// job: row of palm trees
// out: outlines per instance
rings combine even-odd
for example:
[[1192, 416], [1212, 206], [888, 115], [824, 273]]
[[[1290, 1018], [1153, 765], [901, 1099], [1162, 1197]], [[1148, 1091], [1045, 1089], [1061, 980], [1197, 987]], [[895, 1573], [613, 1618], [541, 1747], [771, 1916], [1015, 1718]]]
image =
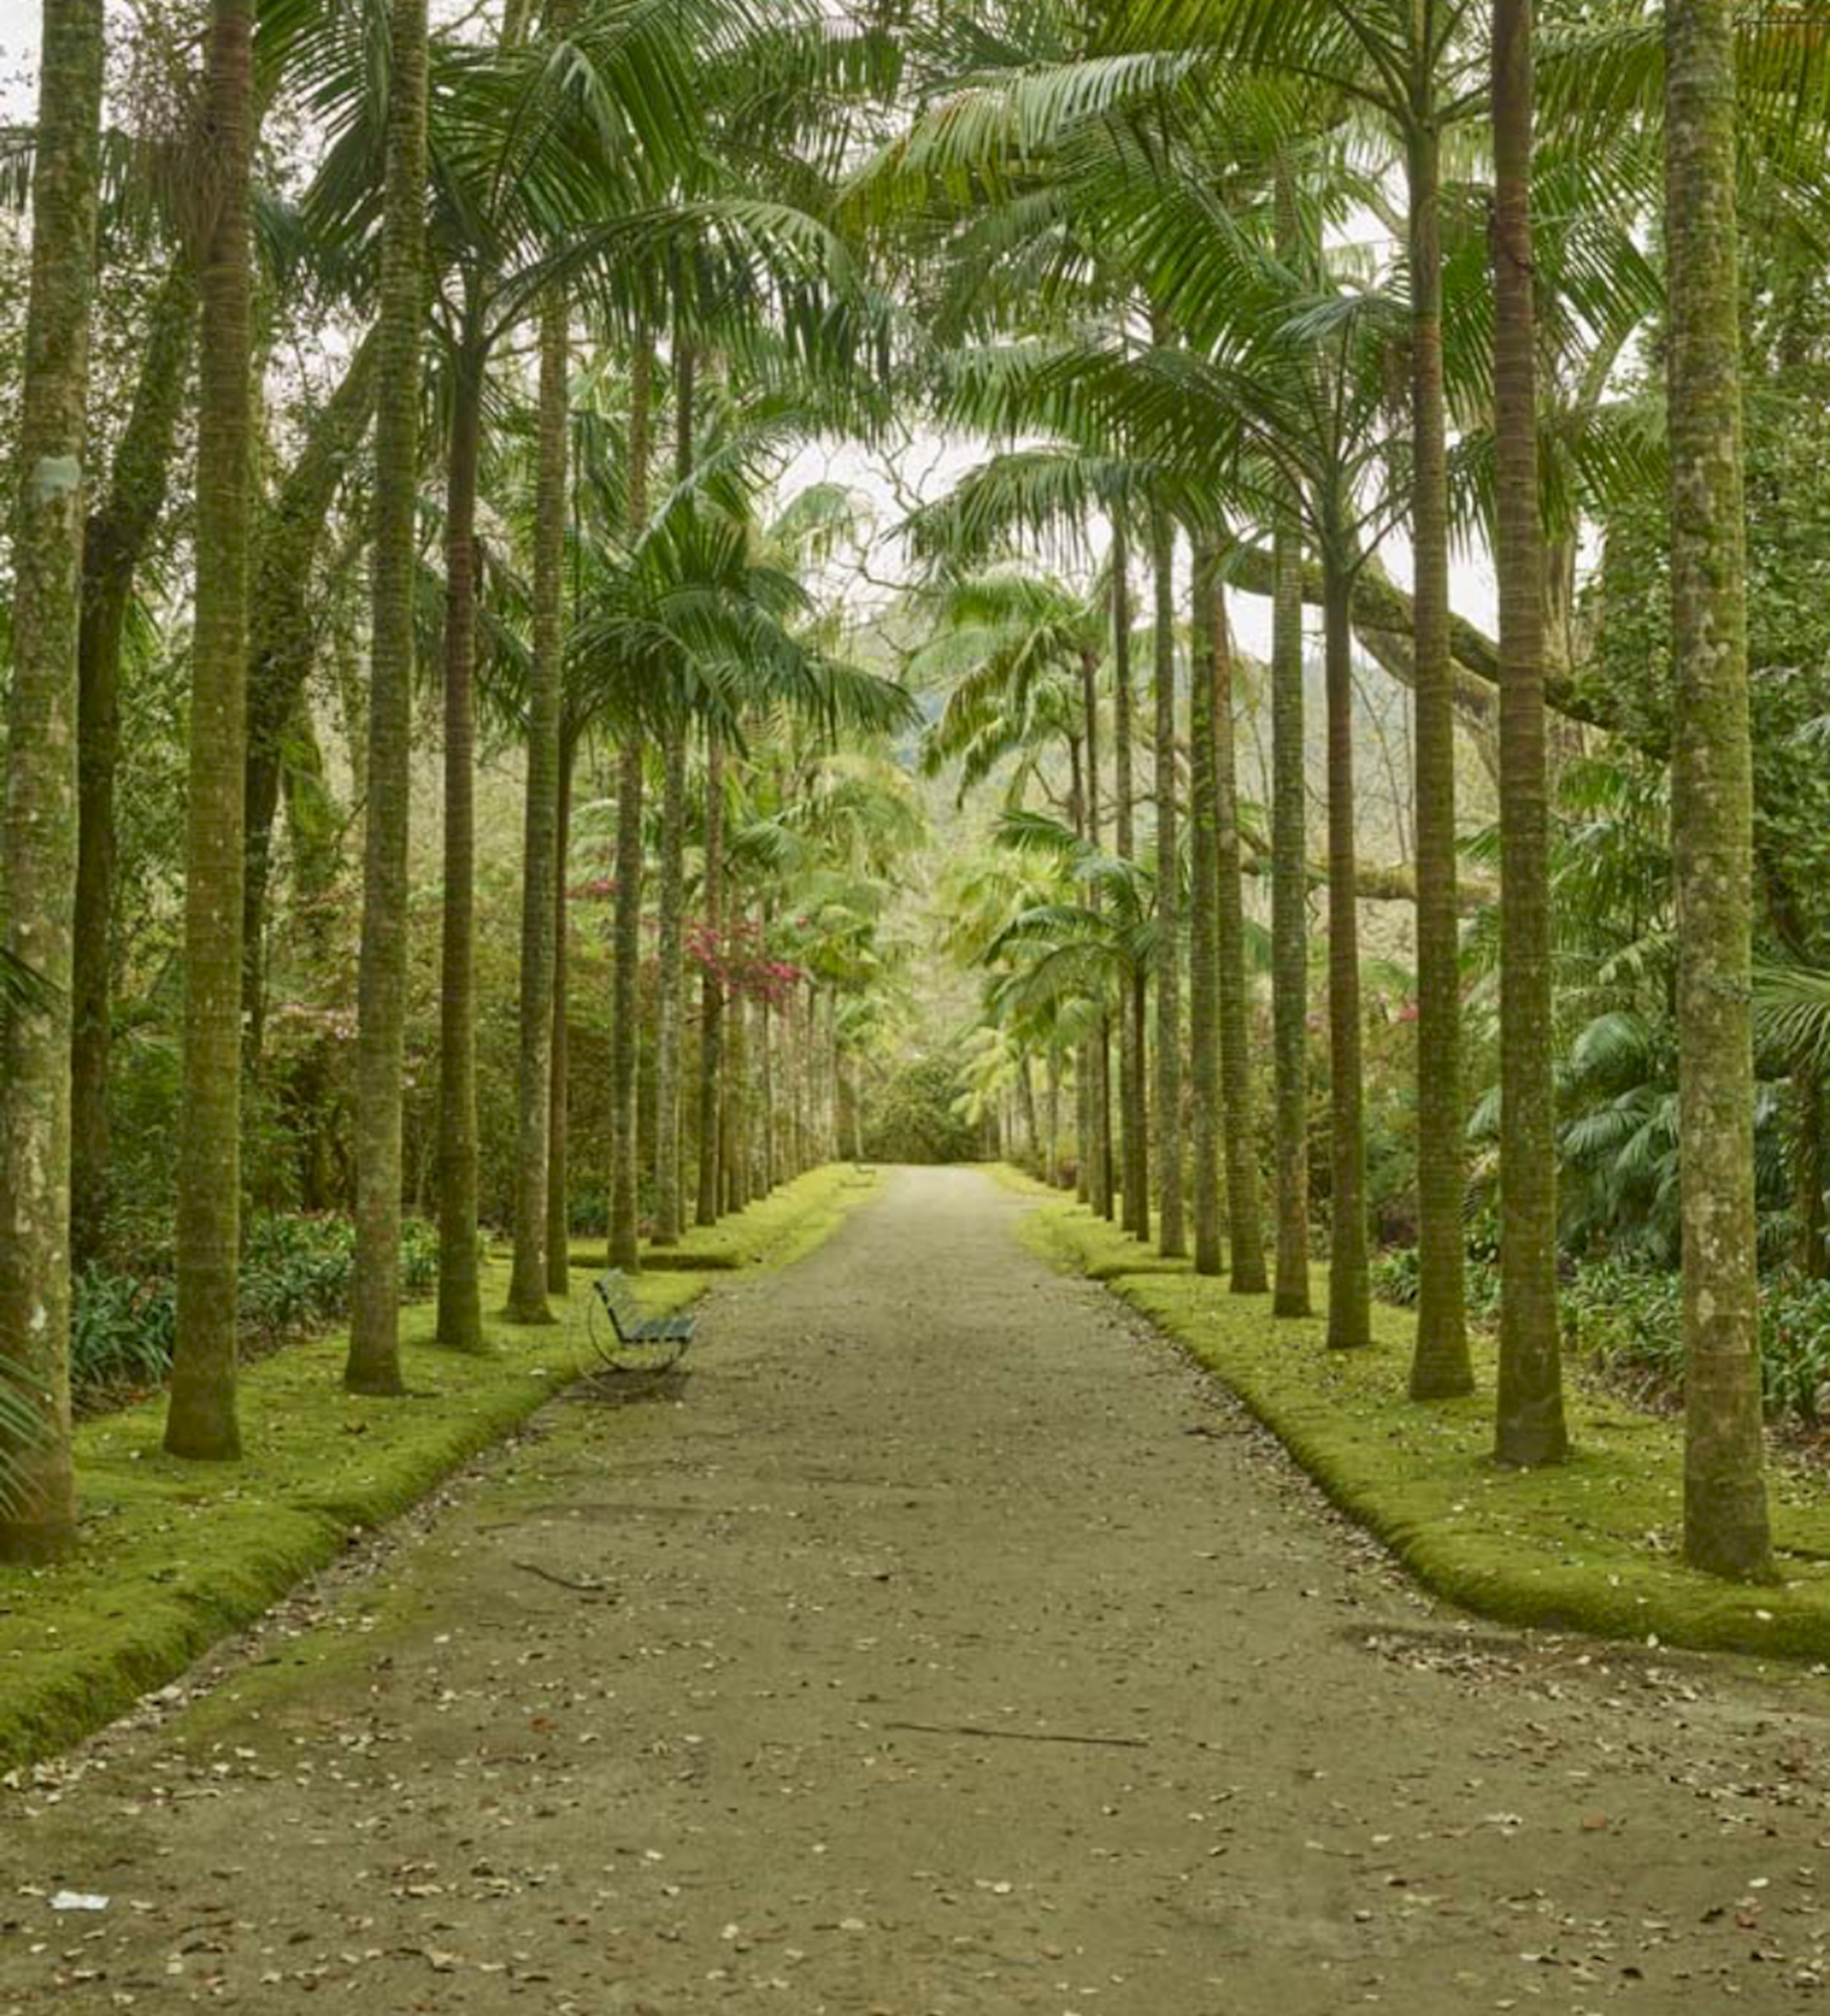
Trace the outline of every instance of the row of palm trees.
[[[1546, 611], [1570, 605], [1583, 517], [1671, 472], [1675, 696], [1671, 756], [1678, 929], [1688, 1429], [1685, 1549], [1695, 1566], [1737, 1578], [1770, 1574], [1757, 1336], [1750, 998], [1751, 808], [1739, 425], [1736, 169], [1770, 191], [1800, 186], [1796, 132], [1822, 111], [1811, 10], [1747, 12], [1719, 0], [1588, 10], [1578, 25], [1540, 28], [1528, 1], [1130, 0], [1088, 26], [1070, 10], [992, 10], [1009, 39], [976, 33], [949, 74], [945, 34], [927, 44], [933, 101], [855, 182], [853, 204], [922, 273], [936, 411], [1007, 441], [915, 527], [944, 574], [942, 645], [962, 674], [929, 747], [974, 782], [1016, 755], [1018, 795], [1041, 768], [1068, 778], [1064, 819], [1007, 818], [1005, 838], [1068, 862], [1072, 899], [1031, 902], [988, 945], [1000, 1013], [1087, 996], [1062, 1028], [1078, 1053], [1084, 1194], [1140, 1234], [1180, 1252], [1184, 1187], [1193, 1197], [1195, 1267], [1220, 1270], [1220, 1199], [1227, 1200], [1235, 1287], [1263, 1287], [1246, 1025], [1228, 586], [1271, 595], [1277, 1311], [1308, 1310], [1305, 1045], [1308, 903], [1303, 604], [1320, 603], [1326, 674], [1331, 1345], [1371, 1342], [1358, 903], [1371, 889], [1356, 816], [1355, 638], [1413, 693], [1419, 1293], [1410, 1392], [1421, 1402], [1469, 1393], [1457, 730], [1471, 719], [1496, 746], [1500, 843], [1502, 1314], [1494, 1450], [1504, 1464], [1554, 1464], [1568, 1454], [1559, 1358], [1548, 797], [1549, 703], [1606, 728], [1608, 696], [1577, 691], [1552, 655]], [[1131, 814], [1130, 556], [1143, 551], [1155, 576], [1156, 868], [1140, 860]], [[1501, 586], [1496, 641], [1452, 617], [1449, 562], [1455, 530], [1488, 540]], [[1610, 377], [1637, 333], [1664, 331], [1665, 436], [1610, 395]], [[1066, 541], [1097, 561], [1091, 596], [1013, 573], [1009, 554]], [[1183, 891], [1194, 1128], [1188, 1171], [1178, 1130]], [[1191, 671], [1184, 842], [1173, 651], [1186, 605]], [[1413, 549], [1408, 596], [1379, 570], [1380, 541], [1401, 524]], [[1154, 1175], [1143, 995], [1155, 980]], [[1119, 1112], [1108, 1119], [1108, 1027], [1119, 1024]], [[1646, 255], [1642, 226], [1663, 216], [1663, 261]]]
[[[600, 737], [616, 747], [610, 1256], [636, 1265], [644, 1191], [662, 1243], [681, 1236], [691, 1189], [703, 1223], [832, 1143], [840, 1071], [836, 996], [872, 983], [885, 832], [912, 814], [884, 779], [833, 770], [839, 740], [883, 738], [908, 718], [898, 688], [847, 663], [804, 586], [794, 524], [768, 525], [759, 505], [795, 439], [870, 410], [869, 344], [879, 312], [819, 209], [887, 56], [881, 35], [835, 28], [818, 10], [723, 0], [553, 0], [434, 33], [424, 0], [213, 0], [182, 175], [152, 178], [171, 202], [151, 230], [172, 271], [115, 477], [138, 513], [126, 541], [96, 540], [84, 342], [97, 309], [97, 224], [137, 195], [101, 167], [135, 142], [102, 129], [102, 9], [47, 0], [39, 121], [30, 139], [33, 280], [10, 710], [8, 1124], [0, 1192], [9, 1487], [0, 1548], [30, 1558], [66, 1549], [76, 1521], [69, 1403], [73, 1055], [98, 1119], [74, 1165], [87, 1237], [105, 1215], [107, 969], [72, 987], [83, 865], [106, 940], [112, 776], [108, 685], [91, 692], [89, 632], [107, 593], [127, 592], [170, 479], [189, 356], [198, 369], [176, 1240], [177, 1334], [166, 1442], [174, 1456], [219, 1461], [239, 1454], [236, 1357], [244, 1090], [261, 1032], [275, 775], [314, 660], [304, 606], [329, 516], [354, 467], [370, 598], [355, 1129], [356, 1257], [348, 1386], [369, 1395], [401, 1394], [399, 1284], [415, 715], [420, 664], [437, 663], [443, 782], [437, 1155], [439, 1343], [463, 1352], [485, 1345], [478, 1231], [476, 788], [479, 706], [527, 739], [513, 1317], [538, 1323], [566, 1278], [566, 913], [580, 766]], [[276, 258], [303, 259], [318, 299], [357, 336], [274, 501], [256, 497], [257, 294]], [[262, 126], [284, 109], [322, 141], [282, 232], [257, 171]], [[748, 1136], [744, 1046], [772, 1038], [803, 1087], [803, 1123]], [[639, 1121], [645, 887], [659, 896], [652, 1139]], [[788, 903], [818, 905], [791, 958], [767, 960], [779, 1000], [733, 958]], [[689, 964], [702, 979], [697, 1099], [682, 1085]], [[516, 553], [497, 531], [527, 500]], [[681, 1169], [686, 1138], [697, 1136], [697, 1186]], [[659, 772], [659, 831], [643, 816]], [[689, 898], [704, 937], [692, 958]]]

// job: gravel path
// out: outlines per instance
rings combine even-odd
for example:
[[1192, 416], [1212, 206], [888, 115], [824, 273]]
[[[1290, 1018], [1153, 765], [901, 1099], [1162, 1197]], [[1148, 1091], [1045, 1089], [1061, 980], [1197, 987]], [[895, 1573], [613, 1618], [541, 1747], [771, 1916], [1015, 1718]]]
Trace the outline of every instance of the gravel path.
[[[1, 1844], [0, 2009], [526, 2012], [779, 2011], [793, 2016], [1313, 2016], [1380, 2003], [1406, 2012], [1792, 2009], [1820, 1994], [1830, 1933], [1830, 1726], [1820, 1680], [1476, 1630], [1416, 1599], [1211, 1387], [1096, 1289], [1051, 1275], [1012, 1236], [1025, 1204], [976, 1172], [905, 1172], [807, 1262], [708, 1299], [690, 1380], [630, 1404], [559, 1403], [528, 1438], [174, 1700], [10, 1795]], [[96, 1912], [51, 1909], [63, 1887], [111, 1900]]]

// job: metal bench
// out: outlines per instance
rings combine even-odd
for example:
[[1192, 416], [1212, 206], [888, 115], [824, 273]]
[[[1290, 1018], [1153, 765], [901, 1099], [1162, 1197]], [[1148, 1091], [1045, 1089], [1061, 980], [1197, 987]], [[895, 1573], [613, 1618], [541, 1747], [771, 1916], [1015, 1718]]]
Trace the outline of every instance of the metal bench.
[[695, 1337], [696, 1320], [691, 1314], [644, 1317], [627, 1276], [620, 1270], [610, 1270], [593, 1280], [588, 1307], [588, 1332], [597, 1354], [612, 1371], [665, 1371], [677, 1364]]

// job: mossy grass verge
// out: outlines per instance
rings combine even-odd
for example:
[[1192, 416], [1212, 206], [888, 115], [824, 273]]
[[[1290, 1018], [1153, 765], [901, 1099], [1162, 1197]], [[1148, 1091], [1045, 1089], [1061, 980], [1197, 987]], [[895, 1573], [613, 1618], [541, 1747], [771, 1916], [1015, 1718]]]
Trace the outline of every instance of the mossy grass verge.
[[[500, 1319], [510, 1270], [492, 1259], [483, 1279], [487, 1353], [456, 1354], [433, 1345], [434, 1310], [418, 1305], [402, 1313], [407, 1399], [353, 1398], [339, 1384], [347, 1336], [339, 1332], [292, 1347], [243, 1370], [244, 1461], [222, 1469], [177, 1462], [162, 1454], [163, 1395], [79, 1428], [76, 1456], [84, 1506], [77, 1555], [53, 1568], [0, 1570], [0, 1768], [15, 1767], [67, 1748], [176, 1676], [224, 1636], [250, 1623], [301, 1579], [333, 1560], [353, 1535], [396, 1517], [474, 1456], [505, 1436], [595, 1361], [579, 1324], [521, 1329]], [[784, 1266], [816, 1248], [869, 1191], [847, 1166], [814, 1171], [736, 1218], [687, 1239], [688, 1248], [739, 1254], [745, 1271]], [[681, 1307], [706, 1290], [707, 1280], [676, 1271], [641, 1276], [639, 1297], [655, 1313]]]
[[[1331, 1354], [1321, 1320], [1275, 1320], [1268, 1297], [1233, 1295], [1227, 1279], [1198, 1277], [1186, 1263], [1167, 1263], [1118, 1229], [1017, 1171], [1004, 1171], [1006, 1186], [1044, 1201], [1024, 1219], [1024, 1236], [1038, 1253], [1061, 1269], [1098, 1278], [1223, 1380], [1342, 1509], [1379, 1537], [1426, 1587], [1470, 1611], [1512, 1623], [1699, 1649], [1830, 1660], [1830, 1511], [1820, 1474], [1777, 1461], [1770, 1476], [1782, 1580], [1773, 1587], [1723, 1584], [1685, 1568], [1680, 1559], [1681, 1424], [1637, 1411], [1577, 1375], [1569, 1382], [1574, 1459], [1552, 1470], [1507, 1472], [1492, 1462], [1493, 1348], [1476, 1340], [1477, 1394], [1469, 1399], [1417, 1406], [1406, 1395], [1413, 1319], [1401, 1311], [1375, 1308], [1372, 1350]], [[1327, 1277], [1316, 1270], [1318, 1310]]]

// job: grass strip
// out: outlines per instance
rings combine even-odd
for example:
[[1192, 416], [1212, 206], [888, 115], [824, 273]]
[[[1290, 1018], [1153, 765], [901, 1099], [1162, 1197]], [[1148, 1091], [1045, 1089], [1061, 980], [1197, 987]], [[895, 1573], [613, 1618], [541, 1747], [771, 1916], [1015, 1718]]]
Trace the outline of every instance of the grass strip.
[[[1505, 1471], [1492, 1462], [1494, 1355], [1491, 1340], [1475, 1339], [1477, 1395], [1468, 1399], [1418, 1406], [1406, 1394], [1414, 1319], [1403, 1312], [1375, 1306], [1372, 1350], [1331, 1354], [1321, 1320], [1276, 1320], [1267, 1297], [1233, 1295], [1226, 1280], [1196, 1276], [1188, 1263], [1169, 1263], [1085, 1208], [1014, 1171], [999, 1171], [1001, 1182], [1043, 1201], [1023, 1222], [1029, 1246], [1057, 1268], [1098, 1279], [1222, 1379], [1343, 1511], [1379, 1537], [1425, 1586], [1467, 1610], [1510, 1623], [1694, 1648], [1830, 1661], [1830, 1512], [1818, 1471], [1776, 1460], [1769, 1475], [1782, 1581], [1775, 1586], [1724, 1585], [1681, 1564], [1682, 1424], [1637, 1410], [1577, 1376], [1568, 1394], [1575, 1456], [1566, 1465], [1532, 1472]], [[1326, 1293], [1326, 1273], [1316, 1270], [1317, 1307]]]
[[[248, 1624], [362, 1532], [398, 1516], [477, 1455], [504, 1437], [595, 1362], [579, 1322], [526, 1329], [500, 1320], [509, 1265], [498, 1258], [484, 1272], [487, 1352], [472, 1356], [437, 1349], [429, 1304], [402, 1312], [406, 1400], [351, 1397], [339, 1384], [348, 1334], [339, 1332], [288, 1348], [243, 1370], [241, 1395], [245, 1460], [220, 1469], [179, 1462], [163, 1454], [164, 1395], [78, 1428], [76, 1456], [84, 1507], [79, 1548], [72, 1559], [48, 1568], [0, 1570], [0, 1768], [15, 1769], [69, 1747], [181, 1673], [221, 1638]], [[785, 1266], [815, 1249], [874, 1187], [844, 1165], [811, 1171], [737, 1217], [688, 1236], [684, 1249], [727, 1256], [744, 1272]], [[651, 1313], [679, 1309], [731, 1274], [723, 1269], [707, 1278], [678, 1271], [640, 1276], [638, 1294]], [[579, 1273], [568, 1316], [587, 1284]]]

